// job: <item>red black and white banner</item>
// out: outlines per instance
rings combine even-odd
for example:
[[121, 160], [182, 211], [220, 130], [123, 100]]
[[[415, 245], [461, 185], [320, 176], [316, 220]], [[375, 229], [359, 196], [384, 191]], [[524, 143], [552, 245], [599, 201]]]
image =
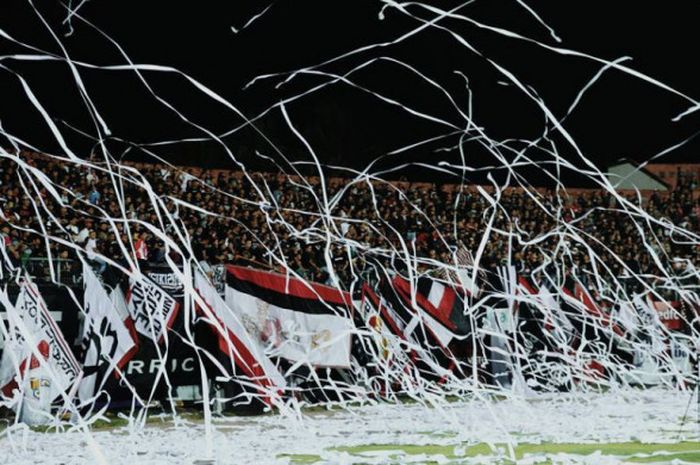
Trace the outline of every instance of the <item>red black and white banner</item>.
[[352, 335], [355, 328], [352, 318], [352, 300], [348, 293], [326, 286], [301, 280], [290, 276], [235, 266], [227, 266], [227, 278], [225, 294], [226, 303], [238, 317], [249, 334], [264, 347], [266, 355], [318, 367], [350, 368]]
[[389, 327], [398, 329], [414, 349], [412, 360], [418, 364], [421, 373], [442, 379], [459, 365], [459, 355], [452, 349], [469, 345], [461, 331], [465, 329], [465, 325], [460, 325], [460, 333], [454, 332], [458, 325], [450, 320], [451, 312], [463, 304], [463, 299], [457, 297], [454, 290], [448, 288], [439, 282], [434, 290], [430, 282], [422, 281], [420, 291], [416, 292], [412, 289], [409, 282], [397, 276], [390, 282], [382, 281], [379, 285], [379, 294], [382, 299], [384, 312], [380, 313], [387, 321]]
[[610, 315], [605, 309], [598, 305], [590, 294], [581, 283], [573, 279], [569, 279], [562, 288], [562, 293], [563, 299], [578, 309], [583, 309], [585, 313], [584, 317], [594, 320], [596, 326], [602, 329], [608, 328], [616, 333], [617, 335], [621, 336], [625, 333], [620, 326], [613, 321]]
[[538, 286], [530, 280], [521, 276], [518, 280], [521, 304], [522, 303], [529, 307], [530, 312], [530, 316], [538, 320], [542, 328], [542, 332], [548, 340], [548, 345], [559, 348], [571, 346], [577, 336], [577, 332], [575, 327], [570, 319], [572, 315], [564, 310], [558, 299], [556, 294], [551, 291], [547, 285], [542, 285]]
[[157, 343], [162, 342], [166, 333], [172, 326], [177, 316], [180, 306], [177, 300], [161, 287], [145, 276], [141, 275], [131, 280], [131, 284], [126, 298], [128, 311], [137, 332]]
[[421, 318], [422, 322], [438, 340], [442, 346], [448, 346], [453, 339], [469, 335], [472, 331], [472, 323], [464, 298], [455, 288], [428, 277], [419, 277], [414, 284], [399, 276], [395, 276], [391, 282], [406, 306], [417, 311]]
[[195, 275], [195, 288], [206, 305], [198, 307], [200, 312], [218, 337], [218, 346], [222, 353], [229, 358], [248, 380], [259, 387], [262, 397], [269, 404], [274, 404], [273, 399], [286, 389], [286, 381], [275, 365], [265, 353], [265, 347], [258, 338], [253, 337], [244, 326], [238, 315], [232, 310], [205, 276], [196, 270]]

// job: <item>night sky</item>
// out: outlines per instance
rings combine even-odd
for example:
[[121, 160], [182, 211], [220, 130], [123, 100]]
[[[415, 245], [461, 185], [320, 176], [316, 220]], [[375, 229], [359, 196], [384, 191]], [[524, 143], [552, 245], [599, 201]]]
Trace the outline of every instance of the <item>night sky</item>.
[[[301, 75], [277, 88], [284, 76], [244, 86], [260, 74], [287, 72], [310, 66], [363, 46], [395, 39], [420, 23], [393, 9], [387, 9], [380, 20], [381, 2], [365, 0], [247, 2], [237, 1], [170, 2], [150, 0], [89, 1], [77, 12], [118, 43], [133, 62], [175, 67], [208, 86], [250, 119], [284, 99], [330, 80], [320, 75]], [[581, 89], [603, 66], [582, 58], [566, 57], [452, 19], [437, 23], [464, 37], [483, 57], [469, 51], [444, 30], [427, 29], [402, 43], [372, 50], [321, 68], [324, 72], [342, 74], [374, 58], [379, 60], [350, 76], [353, 83], [462, 128], [467, 125], [441, 92], [389, 58], [415, 67], [450, 93], [464, 112], [469, 98], [463, 75], [469, 78], [474, 120], [494, 140], [538, 139], [546, 128], [541, 110], [513, 85], [503, 85], [505, 79], [485, 57], [508, 69], [542, 98], [557, 117], [562, 117]], [[475, 20], [522, 34], [549, 45], [572, 49], [608, 60], [631, 56], [625, 64], [695, 99], [700, 99], [700, 73], [696, 67], [700, 30], [696, 24], [700, 7], [696, 1], [653, 2], [572, 0], [527, 2], [562, 38], [561, 44], [516, 0], [475, 0], [456, 11]], [[459, 152], [435, 149], [457, 146], [459, 134], [390, 157], [383, 155], [404, 146], [449, 133], [450, 128], [420, 119], [351, 85], [338, 83], [288, 104], [285, 110], [297, 130], [305, 136], [323, 163], [361, 169], [380, 156], [375, 171], [409, 163], [459, 162]], [[617, 71], [608, 71], [586, 94], [576, 111], [563, 123], [586, 156], [602, 168], [622, 157], [643, 161], [700, 131], [700, 111], [676, 123], [671, 119], [692, 106], [687, 100]], [[158, 142], [210, 136], [186, 123], [153, 97], [133, 72], [79, 69], [90, 96], [113, 133], [107, 144], [112, 156], [136, 160], [148, 159], [143, 147], [174, 163], [212, 167], [234, 166], [224, 148], [214, 141], [151, 145]], [[97, 131], [65, 61], [19, 61], [6, 55], [40, 53], [0, 37], [0, 122], [4, 130], [40, 150], [58, 153], [60, 148], [26, 95], [17, 76], [24, 78], [77, 153], [88, 156]], [[304, 145], [294, 136], [278, 107], [254, 123], [269, 140], [247, 125], [222, 140], [240, 162], [253, 169], [273, 169], [256, 152], [279, 160], [312, 160]], [[143, 72], [153, 90], [191, 120], [218, 135], [242, 126], [244, 118], [203, 95], [178, 74]], [[64, 3], [47, 0], [33, 2], [74, 60], [103, 66], [127, 63], [116, 47], [90, 25], [74, 17], [70, 36]], [[0, 1], [0, 28], [15, 39], [54, 55], [64, 54], [27, 0]], [[464, 142], [467, 164], [476, 168], [501, 164], [477, 142]], [[693, 139], [660, 161], [698, 161], [700, 142]], [[443, 176], [414, 164], [395, 174], [425, 179]], [[563, 156], [580, 166], [580, 160], [560, 135], [551, 135]], [[464, 2], [436, 1], [434, 6], [451, 9]], [[552, 159], [532, 148], [526, 153], [535, 160]], [[236, 30], [269, 5], [269, 9], [242, 31]], [[572, 173], [564, 174], [569, 184], [586, 184]], [[545, 182], [534, 168], [529, 170], [534, 183]], [[425, 18], [433, 16], [414, 6], [408, 10]], [[470, 175], [479, 182], [487, 170]]]

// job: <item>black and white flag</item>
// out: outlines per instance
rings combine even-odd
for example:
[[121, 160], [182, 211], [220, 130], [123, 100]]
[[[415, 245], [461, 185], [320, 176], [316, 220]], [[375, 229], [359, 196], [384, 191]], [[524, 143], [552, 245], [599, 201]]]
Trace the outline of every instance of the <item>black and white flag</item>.
[[161, 342], [176, 319], [179, 309], [179, 304], [175, 298], [144, 275], [133, 280], [127, 298], [127, 307], [137, 332], [157, 343]]
[[109, 375], [117, 369], [121, 369], [135, 353], [138, 348], [135, 339], [133, 323], [128, 313], [122, 291], [117, 285], [110, 295], [105, 290], [95, 274], [89, 266], [85, 266], [83, 276], [85, 288], [84, 301], [85, 321], [82, 334], [83, 347], [85, 351], [84, 366], [84, 375], [79, 388], [79, 398], [83, 401], [88, 401], [101, 390]]

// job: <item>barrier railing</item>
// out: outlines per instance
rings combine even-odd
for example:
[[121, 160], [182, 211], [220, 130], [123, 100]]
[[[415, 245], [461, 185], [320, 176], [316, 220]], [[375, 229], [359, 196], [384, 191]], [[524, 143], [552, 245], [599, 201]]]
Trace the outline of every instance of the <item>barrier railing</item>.
[[[54, 282], [70, 286], [74, 286], [79, 285], [82, 281], [82, 272], [80, 263], [76, 260], [60, 258], [54, 258], [36, 257], [23, 260], [21, 266], [38, 284], [54, 283]], [[9, 274], [3, 273], [4, 280], [8, 280]], [[51, 275], [51, 269], [52, 267], [54, 276]]]
[[[69, 286], [79, 286], [82, 282], [82, 265], [78, 260], [58, 258], [29, 258], [22, 263], [21, 268], [25, 270], [33, 279], [38, 284], [44, 284], [57, 283]], [[225, 281], [225, 265], [213, 265], [211, 278], [217, 290], [221, 293], [223, 293]], [[164, 266], [151, 263], [148, 267], [149, 271], [157, 271]], [[12, 280], [9, 273], [3, 273], [3, 280], [11, 284]], [[51, 276], [51, 264], [53, 267], [54, 277]]]

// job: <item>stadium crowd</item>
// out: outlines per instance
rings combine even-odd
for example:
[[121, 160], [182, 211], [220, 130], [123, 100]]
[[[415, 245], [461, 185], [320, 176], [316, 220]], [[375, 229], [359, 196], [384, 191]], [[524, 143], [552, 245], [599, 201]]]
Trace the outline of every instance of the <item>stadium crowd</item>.
[[109, 259], [123, 263], [124, 250], [140, 259], [158, 263], [169, 253], [179, 259], [156, 232], [163, 231], [184, 250], [190, 247], [204, 268], [224, 262], [277, 270], [284, 259], [293, 270], [309, 280], [347, 285], [370, 264], [379, 262], [400, 270], [409, 258], [423, 268], [439, 267], [440, 263], [454, 264], [459, 250], [468, 250], [474, 257], [482, 247], [479, 264], [489, 270], [510, 261], [520, 273], [528, 274], [550, 260], [558, 261], [584, 279], [607, 268], [611, 276], [662, 275], [659, 263], [682, 269], [700, 263], [700, 248], [680, 231], [658, 223], [653, 218], [698, 234], [700, 230], [700, 202], [692, 196], [698, 185], [697, 173], [679, 173], [676, 189], [663, 193], [655, 192], [643, 199], [632, 192], [624, 195], [630, 205], [642, 205], [643, 212], [627, 212], [611, 194], [601, 190], [559, 195], [550, 190], [507, 189], [501, 193], [497, 203], [471, 186], [420, 184], [392, 184], [385, 182], [331, 178], [324, 180], [269, 173], [245, 173], [217, 170], [189, 171], [155, 164], [109, 172], [99, 163], [79, 165], [37, 155], [22, 158], [35, 171], [18, 165], [14, 159], [0, 158], [0, 233], [5, 246], [5, 265], [27, 266], [33, 258], [58, 257], [65, 273], [79, 275], [78, 252], [103, 272]]

